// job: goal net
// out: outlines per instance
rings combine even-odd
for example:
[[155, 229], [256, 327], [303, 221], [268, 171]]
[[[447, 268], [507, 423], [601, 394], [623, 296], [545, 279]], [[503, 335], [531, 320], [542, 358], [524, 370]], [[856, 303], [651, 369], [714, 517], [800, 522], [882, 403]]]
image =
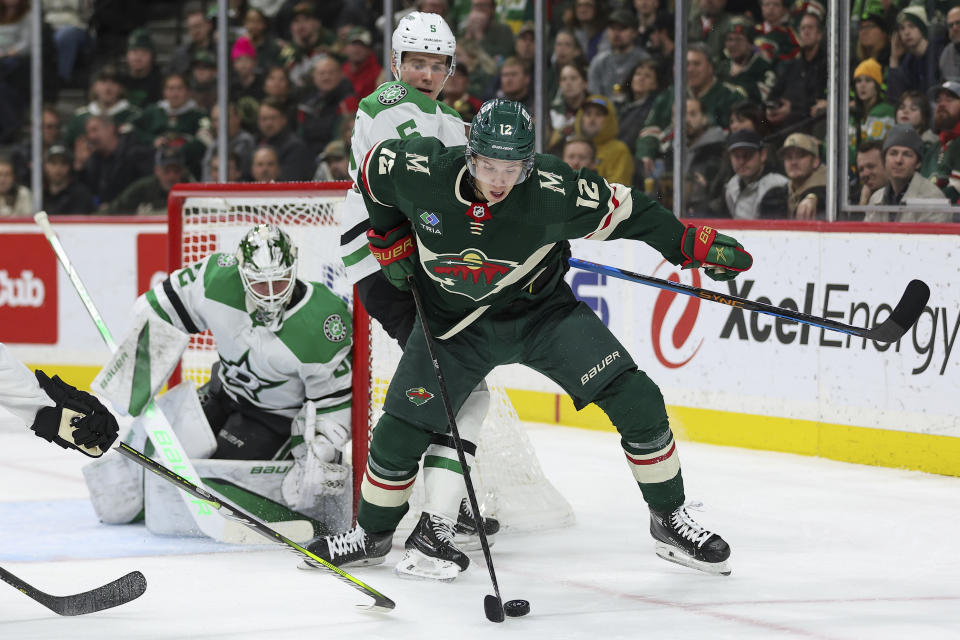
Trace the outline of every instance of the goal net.
[[[235, 252], [242, 236], [256, 223], [281, 225], [299, 248], [298, 278], [321, 283], [350, 304], [354, 323], [353, 422], [352, 458], [355, 505], [365, 464], [372, 429], [381, 413], [386, 391], [400, 357], [400, 348], [354, 301], [353, 287], [347, 282], [339, 254], [339, 213], [349, 182], [318, 183], [222, 184], [178, 184], [171, 192], [169, 200], [169, 271], [196, 262], [212, 252]], [[544, 476], [534, 451], [504, 389], [491, 385], [491, 408], [484, 423], [471, 476], [484, 514], [500, 519], [503, 530], [528, 531], [565, 526], [575, 521], [571, 506]], [[192, 337], [181, 363], [182, 377], [203, 385], [217, 356], [215, 343], [208, 331]], [[418, 479], [411, 502], [411, 510], [402, 526], [411, 526], [422, 502], [422, 488]]]

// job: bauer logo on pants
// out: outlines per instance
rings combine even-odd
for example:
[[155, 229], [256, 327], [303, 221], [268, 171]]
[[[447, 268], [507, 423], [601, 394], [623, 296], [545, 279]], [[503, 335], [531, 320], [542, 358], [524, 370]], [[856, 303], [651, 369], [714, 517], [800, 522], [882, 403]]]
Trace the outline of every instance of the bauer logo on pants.
[[422, 387], [417, 388], [412, 388], [406, 391], [406, 396], [411, 402], [417, 406], [421, 406], [434, 397], [434, 395]]

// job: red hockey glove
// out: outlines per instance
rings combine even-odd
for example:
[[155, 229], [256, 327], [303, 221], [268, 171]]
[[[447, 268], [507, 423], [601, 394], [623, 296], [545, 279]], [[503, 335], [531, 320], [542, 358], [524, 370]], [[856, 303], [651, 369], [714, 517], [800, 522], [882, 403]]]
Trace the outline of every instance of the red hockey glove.
[[681, 252], [686, 259], [680, 266], [685, 269], [703, 267], [707, 276], [714, 280], [720, 281], [733, 279], [741, 272], [749, 269], [752, 265], [752, 256], [732, 237], [717, 233], [714, 228], [707, 226], [697, 227], [689, 224], [683, 234], [681, 245]]
[[408, 222], [404, 223], [382, 235], [378, 235], [373, 228], [367, 231], [368, 244], [371, 252], [380, 264], [382, 271], [391, 284], [401, 290], [408, 290], [407, 276], [413, 274], [415, 269], [415, 262], [416, 244]]

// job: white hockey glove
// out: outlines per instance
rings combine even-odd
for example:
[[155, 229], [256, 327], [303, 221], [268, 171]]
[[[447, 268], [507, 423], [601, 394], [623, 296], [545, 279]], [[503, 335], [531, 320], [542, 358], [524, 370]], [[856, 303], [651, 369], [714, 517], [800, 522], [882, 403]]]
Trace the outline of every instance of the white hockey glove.
[[350, 437], [350, 430], [344, 426], [317, 416], [313, 403], [308, 401], [295, 419], [291, 429], [294, 436], [302, 435], [304, 441], [293, 447], [294, 465], [283, 478], [281, 489], [284, 500], [295, 511], [316, 507], [321, 497], [327, 495], [338, 495], [344, 491], [349, 472], [348, 467], [335, 463]]

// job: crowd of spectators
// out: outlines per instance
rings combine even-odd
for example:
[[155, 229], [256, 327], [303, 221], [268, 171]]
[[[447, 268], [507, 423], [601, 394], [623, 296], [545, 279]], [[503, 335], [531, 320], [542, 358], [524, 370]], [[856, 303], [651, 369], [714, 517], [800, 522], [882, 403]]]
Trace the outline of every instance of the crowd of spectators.
[[[126, 3], [122, 22], [103, 18], [118, 6], [109, 0], [43, 0], [45, 55], [43, 130], [44, 206], [49, 213], [164, 213], [169, 189], [175, 182], [217, 179], [217, 3], [166, 3], [184, 26], [175, 48], [159, 53], [139, 0]], [[396, 3], [395, 21], [413, 9], [441, 14], [457, 36], [457, 67], [440, 98], [470, 121], [483, 101], [497, 95], [522, 102], [532, 111], [538, 82], [545, 94], [544, 148], [575, 167], [592, 167], [609, 181], [632, 185], [672, 206], [674, 7], [672, 0], [544, 0], [546, 62], [542, 79], [534, 76], [534, 0], [410, 0]], [[826, 209], [827, 11], [823, 0], [692, 0], [687, 29], [683, 180], [685, 208], [677, 214], [702, 217], [823, 219]], [[381, 65], [384, 42], [380, 3], [361, 0], [230, 0], [229, 25], [228, 177], [232, 181], [348, 179], [350, 136], [359, 101], [391, 76]], [[960, 9], [940, 0], [851, 0], [849, 160], [838, 174], [849, 181], [850, 205], [958, 203], [960, 186]], [[30, 151], [26, 108], [29, 94], [30, 1], [0, 0], [0, 216], [30, 214]], [[960, 221], [944, 206], [938, 211], [867, 214], [867, 220]], [[71, 111], [56, 100], [58, 86], [86, 88], [89, 102]]]

